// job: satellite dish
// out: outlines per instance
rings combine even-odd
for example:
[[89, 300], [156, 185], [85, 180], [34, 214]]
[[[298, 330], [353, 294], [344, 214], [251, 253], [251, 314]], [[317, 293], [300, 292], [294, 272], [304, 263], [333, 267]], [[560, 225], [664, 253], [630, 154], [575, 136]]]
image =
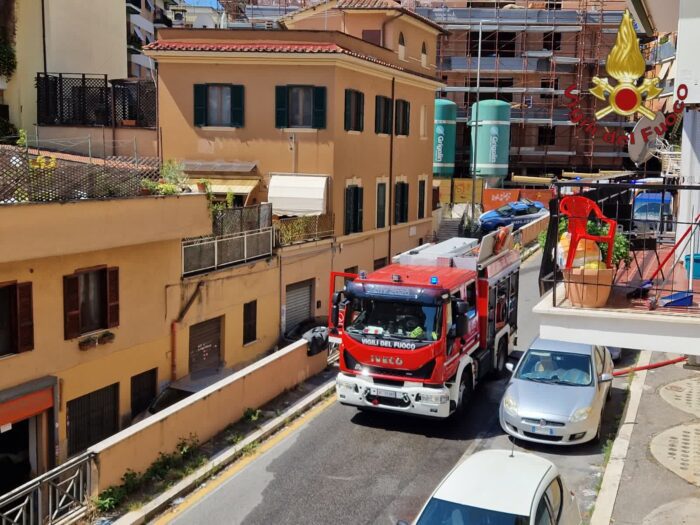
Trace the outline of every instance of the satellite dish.
[[[654, 149], [658, 138], [661, 138], [653, 129], [662, 125], [665, 120], [665, 115], [660, 111], [657, 112], [653, 121], [648, 118], [643, 116], [635, 126], [632, 132], [634, 136], [634, 143], [630, 142], [628, 145], [628, 150], [630, 158], [637, 165], [643, 164], [651, 158], [654, 154]], [[642, 136], [642, 129], [650, 128], [651, 134], [647, 133]]]

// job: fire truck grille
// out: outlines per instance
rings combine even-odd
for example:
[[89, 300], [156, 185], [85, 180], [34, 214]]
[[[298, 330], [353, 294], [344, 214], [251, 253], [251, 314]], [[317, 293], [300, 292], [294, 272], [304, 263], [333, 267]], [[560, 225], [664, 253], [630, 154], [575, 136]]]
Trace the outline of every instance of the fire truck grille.
[[352, 370], [359, 370], [359, 367], [367, 368], [370, 374], [374, 374], [413, 379], [429, 379], [433, 373], [435, 365], [435, 360], [433, 359], [420, 368], [415, 370], [406, 370], [378, 367], [366, 365], [366, 366], [361, 365], [347, 350], [344, 350], [343, 355], [346, 367]]

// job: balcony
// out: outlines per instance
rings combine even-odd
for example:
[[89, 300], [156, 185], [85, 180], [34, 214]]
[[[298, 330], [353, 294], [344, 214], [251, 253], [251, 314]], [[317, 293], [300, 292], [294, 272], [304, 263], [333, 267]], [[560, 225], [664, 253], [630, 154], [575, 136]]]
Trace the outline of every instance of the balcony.
[[281, 247], [301, 243], [319, 240], [332, 237], [334, 233], [334, 218], [332, 214], [324, 214], [320, 215], [311, 215], [282, 219], [275, 221], [277, 245]]
[[[568, 341], [700, 355], [698, 340], [700, 328], [700, 228], [697, 215], [700, 202], [700, 185], [684, 185], [680, 183], [640, 184], [638, 180], [621, 183], [611, 180], [604, 184], [584, 182], [557, 183], [559, 197], [553, 200], [552, 218], [557, 219], [560, 197], [567, 193], [578, 192], [596, 202], [604, 215], [617, 223], [612, 268], [608, 270], [580, 269], [582, 262], [596, 263], [598, 256], [595, 249], [576, 251], [578, 259], [573, 270], [562, 270], [563, 261], [555, 253], [559, 234], [554, 219], [548, 232], [540, 276], [540, 288], [547, 291], [534, 310], [541, 320], [540, 334], [544, 337]], [[588, 231], [604, 223], [588, 221]], [[691, 274], [690, 262], [691, 252], [697, 255]]]
[[270, 256], [273, 249], [273, 233], [270, 203], [253, 206], [217, 210], [212, 213], [213, 231], [214, 235], [195, 238], [183, 239], [182, 244], [183, 277], [222, 269]]

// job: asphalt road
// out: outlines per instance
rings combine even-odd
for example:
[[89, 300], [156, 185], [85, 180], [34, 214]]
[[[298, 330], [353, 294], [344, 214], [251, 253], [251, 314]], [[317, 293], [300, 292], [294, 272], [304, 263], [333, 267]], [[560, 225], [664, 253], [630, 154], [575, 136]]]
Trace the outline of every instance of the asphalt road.
[[[200, 491], [194, 504], [185, 504], [180, 512], [176, 509], [170, 522], [179, 525], [208, 524], [351, 524], [394, 525], [400, 518], [411, 521], [439, 482], [462, 457], [482, 449], [513, 447], [498, 425], [497, 408], [507, 380], [484, 383], [478, 389], [464, 418], [460, 420], [430, 421], [379, 413], [364, 413], [335, 403], [210, 491]], [[569, 488], [575, 491], [584, 516], [591, 507], [602, 471], [602, 445], [585, 445], [572, 448], [557, 448], [527, 445], [527, 449], [547, 457], [558, 465]], [[538, 299], [537, 282], [539, 257], [527, 260], [521, 272], [518, 347], [523, 350], [538, 333], [538, 324], [531, 311]], [[624, 380], [615, 383], [613, 401], [608, 405], [604, 431], [613, 432], [624, 400]]]

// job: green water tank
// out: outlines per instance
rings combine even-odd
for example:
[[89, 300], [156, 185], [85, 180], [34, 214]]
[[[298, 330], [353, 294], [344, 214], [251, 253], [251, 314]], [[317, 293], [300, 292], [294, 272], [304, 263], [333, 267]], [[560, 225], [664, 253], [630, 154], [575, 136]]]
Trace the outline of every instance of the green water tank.
[[447, 99], [435, 99], [434, 136], [434, 146], [433, 175], [440, 177], [450, 177], [454, 176], [455, 160], [457, 104]]
[[[504, 177], [508, 175], [508, 167], [510, 144], [510, 130], [511, 108], [509, 103], [498, 100], [483, 100], [472, 105], [469, 124], [471, 128], [471, 158], [476, 157], [476, 177]], [[478, 121], [476, 127], [474, 123], [478, 107]], [[478, 126], [478, 135], [476, 132]]]

